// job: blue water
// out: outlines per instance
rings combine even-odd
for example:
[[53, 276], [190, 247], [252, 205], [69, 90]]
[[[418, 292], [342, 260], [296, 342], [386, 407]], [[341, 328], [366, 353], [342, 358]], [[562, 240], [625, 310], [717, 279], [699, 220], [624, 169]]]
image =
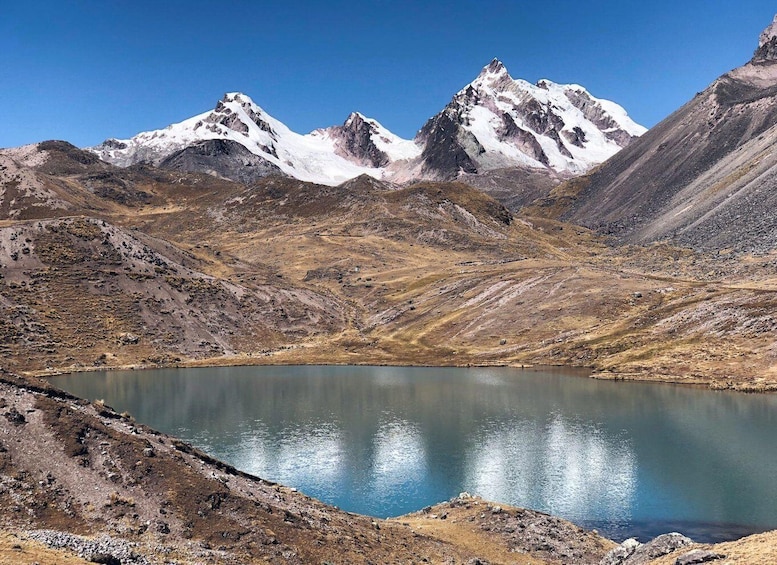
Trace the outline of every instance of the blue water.
[[633, 536], [643, 539], [668, 531], [681, 531], [699, 541], [718, 541], [777, 527], [777, 396], [737, 394], [651, 384], [597, 381], [564, 371], [525, 371], [503, 368], [302, 367], [250, 367], [85, 373], [55, 378], [54, 384], [84, 398], [103, 400], [119, 411], [129, 411], [138, 421], [183, 439], [242, 470], [290, 486], [346, 510], [381, 517], [402, 515], [468, 491], [494, 501], [550, 512], [618, 539]]

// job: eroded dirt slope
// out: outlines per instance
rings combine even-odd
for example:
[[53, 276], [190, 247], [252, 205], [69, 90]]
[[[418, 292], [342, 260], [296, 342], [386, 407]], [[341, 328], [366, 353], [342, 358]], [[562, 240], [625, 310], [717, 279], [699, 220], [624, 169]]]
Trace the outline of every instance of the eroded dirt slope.
[[777, 382], [776, 318], [777, 255], [751, 255], [724, 250], [711, 254], [661, 244], [611, 247], [585, 228], [532, 216], [516, 216], [486, 194], [459, 183], [425, 183], [399, 188], [363, 176], [335, 188], [270, 176], [249, 187], [202, 175], [166, 172], [145, 166], [118, 170], [66, 144], [52, 143], [15, 153], [15, 163], [38, 181], [69, 186], [68, 206], [36, 207], [37, 220], [21, 220], [9, 213], [0, 226], [0, 297], [3, 365], [14, 370], [36, 371], [180, 363], [373, 363], [457, 365], [474, 364], [561, 364], [593, 367], [603, 376], [703, 383], [722, 388], [771, 391]]

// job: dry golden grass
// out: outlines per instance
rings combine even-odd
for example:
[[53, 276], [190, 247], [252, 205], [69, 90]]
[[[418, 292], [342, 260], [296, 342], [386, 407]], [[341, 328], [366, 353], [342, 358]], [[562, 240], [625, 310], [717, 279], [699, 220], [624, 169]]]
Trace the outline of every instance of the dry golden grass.
[[[777, 349], [770, 315], [777, 307], [777, 284], [771, 274], [774, 257], [705, 256], [666, 245], [611, 248], [586, 229], [540, 217], [513, 217], [494, 200], [460, 183], [424, 183], [399, 190], [380, 189], [363, 180], [350, 187], [323, 187], [286, 179], [268, 179], [250, 188], [203, 175], [181, 175], [141, 168], [111, 171], [131, 187], [126, 196], [146, 195], [126, 203], [106, 197], [98, 211], [94, 193], [80, 189], [78, 174], [51, 180], [83, 209], [88, 209], [155, 251], [163, 262], [185, 264], [195, 272], [217, 278], [209, 292], [189, 292], [190, 284], [170, 285], [170, 271], [153, 262], [129, 265], [121, 247], [112, 250], [69, 233], [78, 245], [62, 240], [67, 234], [32, 236], [32, 254], [6, 266], [3, 291], [9, 305], [0, 332], [9, 368], [34, 372], [102, 366], [190, 363], [331, 363], [565, 365], [590, 367], [607, 375], [751, 390], [777, 388]], [[557, 187], [556, 194], [571, 198], [588, 182], [584, 177]], [[216, 287], [223, 282], [247, 297], [229, 301]], [[127, 331], [143, 338], [133, 348], [116, 344]], [[33, 229], [34, 223], [5, 221], [0, 230]], [[29, 341], [29, 328], [39, 328], [41, 337]], [[118, 251], [118, 260], [100, 253]]]
[[446, 521], [417, 518], [403, 519], [403, 523], [407, 523], [412, 528], [422, 534], [466, 548], [474, 554], [480, 556], [493, 565], [541, 565], [548, 562], [530, 556], [509, 551], [507, 546], [479, 532], [473, 531], [472, 527], [468, 525]]
[[699, 544], [686, 548], [652, 561], [649, 565], [675, 565], [677, 557], [695, 548], [711, 551], [727, 556], [719, 561], [712, 561], [723, 565], [774, 565], [777, 561], [777, 532], [772, 531], [743, 538], [739, 540], [712, 545], [704, 544]]

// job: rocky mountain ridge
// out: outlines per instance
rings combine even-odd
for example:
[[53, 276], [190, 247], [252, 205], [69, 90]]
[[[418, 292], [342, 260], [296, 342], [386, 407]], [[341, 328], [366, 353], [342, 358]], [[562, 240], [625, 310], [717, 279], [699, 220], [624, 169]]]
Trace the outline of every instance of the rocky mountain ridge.
[[764, 62], [777, 60], [777, 14], [772, 23], [764, 30], [759, 38], [759, 45], [753, 57], [752, 62], [756, 64]]
[[213, 110], [156, 131], [141, 133], [128, 140], [110, 139], [90, 149], [103, 160], [121, 166], [144, 162], [185, 171], [206, 172], [242, 182], [271, 174], [284, 174], [300, 180], [335, 185], [365, 173], [395, 183], [421, 179], [452, 180], [464, 173], [479, 173], [512, 166], [556, 173], [578, 174], [605, 160], [646, 130], [633, 122], [619, 105], [595, 98], [579, 85], [560, 85], [544, 80], [535, 85], [510, 77], [502, 63], [495, 59], [437, 115], [430, 119], [413, 140], [399, 138], [376, 121], [354, 111], [343, 124], [299, 135], [265, 112], [244, 93], [227, 93]]
[[555, 190], [546, 206], [550, 208], [563, 201], [563, 212], [557, 217], [610, 234], [620, 241], [641, 244], [665, 240], [681, 245], [711, 251], [726, 250], [765, 253], [777, 248], [777, 217], [773, 213], [777, 200], [777, 155], [772, 151], [777, 139], [777, 23], [773, 22], [761, 35], [758, 48], [748, 63], [723, 75], [681, 108], [587, 176]]
[[647, 130], [630, 119], [622, 108], [611, 102], [594, 98], [580, 85], [559, 85], [547, 80], [541, 80], [535, 85], [519, 79], [513, 79], [500, 61], [494, 59], [473, 82], [457, 93], [446, 108], [427, 122], [416, 138], [424, 144], [422, 169], [425, 174], [448, 178], [461, 172], [474, 173], [508, 167], [548, 168], [556, 172], [580, 173], [605, 160]]

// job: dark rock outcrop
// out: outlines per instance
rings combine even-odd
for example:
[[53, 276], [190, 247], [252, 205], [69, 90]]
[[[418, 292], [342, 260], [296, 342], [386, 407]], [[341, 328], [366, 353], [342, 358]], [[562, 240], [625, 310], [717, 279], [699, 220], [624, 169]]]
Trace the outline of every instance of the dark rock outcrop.
[[362, 165], [373, 167], [383, 167], [389, 164], [390, 157], [376, 146], [373, 136], [378, 134], [375, 124], [357, 113], [352, 113], [343, 125], [333, 128], [329, 128], [330, 133], [336, 140], [336, 145], [339, 154]]
[[771, 25], [764, 30], [761, 35], [759, 41], [759, 46], [754, 55], [752, 61], [755, 64], [763, 63], [777, 60], [777, 15], [776, 15]]
[[502, 140], [509, 140], [524, 153], [546, 166], [549, 166], [549, 161], [547, 156], [539, 142], [531, 133], [519, 127], [508, 113], [503, 113], [502, 116], [504, 127], [499, 133]]
[[[416, 139], [424, 143], [424, 149], [421, 156], [425, 171], [432, 176], [437, 176], [443, 179], [454, 179], [461, 173], [478, 173], [477, 166], [468, 153], [459, 139], [459, 135], [465, 133], [459, 127], [459, 122], [450, 115], [455, 112], [451, 108], [430, 119], [420, 131]], [[477, 140], [470, 134], [472, 143], [477, 145]], [[481, 146], [480, 152], [484, 151]]]
[[198, 172], [210, 174], [238, 182], [249, 184], [269, 175], [279, 175], [283, 174], [277, 166], [265, 159], [252, 153], [246, 147], [234, 141], [217, 139], [198, 142], [167, 157], [159, 164], [160, 168], [186, 172]]

